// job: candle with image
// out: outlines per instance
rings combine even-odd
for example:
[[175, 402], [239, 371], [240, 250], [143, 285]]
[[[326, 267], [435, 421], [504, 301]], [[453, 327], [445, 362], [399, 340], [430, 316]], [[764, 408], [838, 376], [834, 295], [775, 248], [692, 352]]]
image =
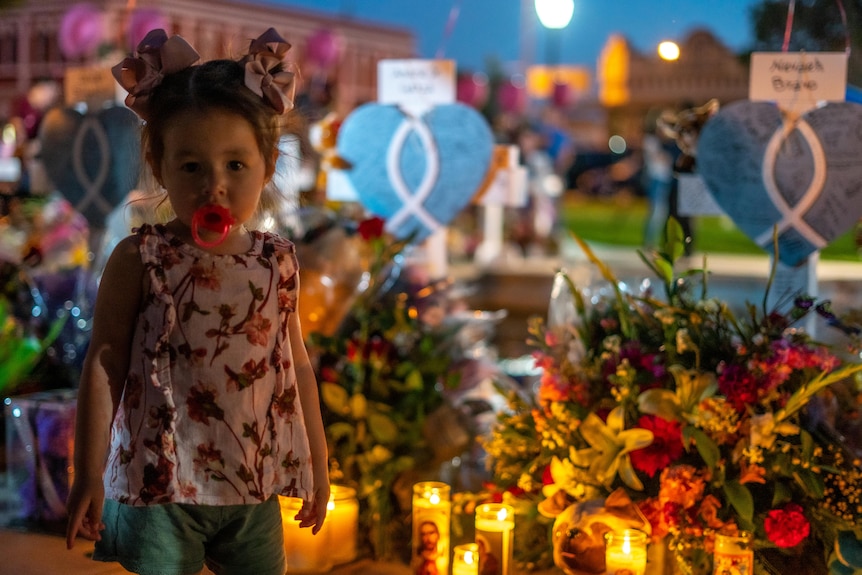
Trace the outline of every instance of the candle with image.
[[753, 551], [751, 545], [752, 535], [747, 532], [741, 532], [734, 536], [717, 534], [715, 539], [713, 559], [713, 574], [720, 575], [727, 573], [732, 573], [740, 575], [751, 575], [753, 571]]
[[485, 575], [507, 575], [511, 572], [513, 560], [514, 511], [511, 506], [504, 504], [484, 504], [477, 507], [475, 518], [475, 541], [477, 545], [479, 572]]
[[441, 482], [429, 481], [416, 483], [413, 488], [412, 511], [413, 537], [413, 556], [412, 560], [413, 572], [419, 575], [446, 575], [449, 571], [450, 533], [451, 503], [450, 498], [450, 486]]
[[606, 534], [606, 552], [605, 559], [607, 575], [645, 575], [647, 559], [647, 535], [643, 532], [636, 530], [624, 530], [618, 532], [614, 532]]
[[456, 546], [453, 552], [453, 562], [452, 575], [478, 575], [478, 546], [475, 542]]

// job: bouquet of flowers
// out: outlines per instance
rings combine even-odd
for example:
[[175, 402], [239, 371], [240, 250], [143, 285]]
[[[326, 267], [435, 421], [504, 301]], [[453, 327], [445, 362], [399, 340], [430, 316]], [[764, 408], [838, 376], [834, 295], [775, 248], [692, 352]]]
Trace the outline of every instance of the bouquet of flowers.
[[[769, 564], [794, 553], [816, 563], [815, 572], [854, 572], [847, 556], [862, 540], [862, 467], [822, 415], [833, 387], [853, 385], [860, 370], [858, 328], [833, 314], [828, 303], [798, 296], [784, 312], [763, 310], [747, 303], [747, 318], [736, 317], [726, 302], [706, 297], [706, 270], [693, 270], [677, 275], [673, 266], [683, 252], [681, 229], [671, 220], [663, 252], [640, 256], [663, 283], [664, 294], [627, 294], [609, 269], [578, 239], [579, 244], [610, 285], [609, 297], [588, 297], [563, 274], [571, 301], [565, 321], [546, 322], [534, 317], [529, 328], [535, 360], [543, 370], [535, 398], [512, 395], [511, 410], [500, 415], [492, 435], [485, 441], [498, 491], [502, 490], [543, 528], [531, 532], [545, 537], [544, 546], [516, 541], [516, 553], [529, 567], [549, 564], [551, 543], [565, 546], [573, 531], [554, 533], [553, 519], [572, 506], [603, 499], [622, 490], [637, 507], [655, 544], [667, 548], [681, 573], [712, 573], [713, 544], [717, 535], [751, 534], [755, 551], [755, 572], [767, 572]], [[848, 350], [837, 350], [794, 326], [811, 311], [849, 336]], [[555, 562], [568, 573], [580, 572], [567, 563], [576, 551], [554, 554]]]
[[412, 278], [404, 262], [408, 240], [395, 241], [383, 232], [383, 219], [371, 218], [360, 223], [358, 229], [366, 248], [367, 269], [358, 294], [334, 334], [312, 332], [309, 338], [309, 351], [316, 359], [333, 482], [355, 487], [360, 501], [360, 531], [370, 554], [379, 559], [402, 559], [401, 554], [409, 556], [411, 535], [409, 521], [413, 481], [436, 460], [434, 440], [446, 435], [446, 428], [430, 430], [429, 424], [444, 404], [443, 388], [457, 385], [457, 372], [452, 367], [455, 327], [444, 321], [446, 314], [444, 292], [418, 278]]

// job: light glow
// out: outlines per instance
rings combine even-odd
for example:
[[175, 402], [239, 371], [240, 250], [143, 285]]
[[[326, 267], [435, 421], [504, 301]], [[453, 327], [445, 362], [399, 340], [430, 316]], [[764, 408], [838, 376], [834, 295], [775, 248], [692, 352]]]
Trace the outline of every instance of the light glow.
[[680, 48], [675, 42], [669, 41], [663, 41], [658, 45], [657, 52], [662, 59], [668, 61], [674, 61], [678, 59], [680, 55]]
[[535, 6], [536, 12], [540, 21], [544, 27], [552, 29], [561, 29], [566, 27], [571, 20], [574, 10], [574, 0], [535, 0]]

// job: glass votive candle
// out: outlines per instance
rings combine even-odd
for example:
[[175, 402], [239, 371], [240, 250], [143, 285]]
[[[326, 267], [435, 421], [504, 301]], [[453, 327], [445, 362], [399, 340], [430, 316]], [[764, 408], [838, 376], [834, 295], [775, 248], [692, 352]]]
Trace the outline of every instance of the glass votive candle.
[[637, 530], [623, 530], [606, 534], [605, 571], [607, 575], [645, 575], [647, 560], [647, 534]]
[[720, 575], [724, 573], [733, 573], [741, 575], [751, 575], [753, 571], [753, 560], [752, 537], [751, 533], [743, 531], [734, 536], [717, 534], [715, 539], [713, 557], [713, 575]]
[[451, 504], [450, 497], [450, 486], [444, 482], [428, 481], [414, 484], [412, 503], [413, 544], [412, 571], [418, 574], [434, 573], [446, 575], [449, 571]]
[[454, 547], [453, 556], [452, 575], [478, 575], [478, 545], [475, 543], [469, 543], [460, 545]]
[[507, 575], [511, 572], [513, 560], [514, 526], [514, 510], [511, 506], [504, 504], [483, 504], [476, 507], [475, 518], [475, 542], [477, 546], [479, 571], [484, 575]]
[[332, 545], [331, 550], [333, 565], [340, 565], [354, 561], [357, 556], [358, 526], [359, 514], [359, 504], [356, 494], [356, 490], [350, 487], [337, 485], [331, 485], [331, 493], [326, 520], [323, 528], [330, 531], [329, 538]]
[[333, 530], [324, 527], [314, 536], [311, 528], [299, 528], [299, 521], [294, 519], [302, 506], [302, 500], [297, 498], [278, 497], [280, 502], [284, 537], [284, 547], [288, 573], [307, 574], [327, 573], [333, 568], [333, 556], [330, 535]]

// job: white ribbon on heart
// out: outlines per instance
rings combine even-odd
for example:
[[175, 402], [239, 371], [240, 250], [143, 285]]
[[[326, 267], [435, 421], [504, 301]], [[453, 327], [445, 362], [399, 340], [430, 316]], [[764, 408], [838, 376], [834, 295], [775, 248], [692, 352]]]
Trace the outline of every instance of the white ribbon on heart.
[[[809, 124], [802, 118], [789, 119], [785, 118], [782, 127], [776, 131], [770, 139], [765, 150], [762, 168], [762, 177], [767, 193], [782, 217], [776, 225], [778, 235], [790, 227], [795, 228], [804, 238], [819, 249], [825, 247], [828, 242], [817, 231], [810, 227], [803, 217], [819, 197], [824, 187], [826, 176], [826, 159], [820, 140]], [[791, 208], [780, 191], [775, 180], [775, 163], [781, 146], [793, 130], [799, 130], [811, 151], [814, 165], [814, 174], [807, 190], [798, 203]], [[773, 240], [773, 229], [769, 228], [759, 235], [754, 241], [761, 246], [769, 246]]]
[[[84, 197], [74, 206], [78, 211], [82, 212], [91, 204], [95, 204], [105, 216], [113, 210], [113, 206], [99, 194], [101, 189], [108, 177], [111, 163], [111, 151], [108, 136], [103, 127], [95, 117], [84, 117], [83, 122], [74, 139], [72, 151], [73, 170], [77, 179], [86, 190]], [[83, 164], [83, 146], [84, 138], [88, 131], [93, 133], [98, 147], [98, 156], [100, 160], [95, 178], [91, 179]]]
[[[433, 136], [425, 123], [419, 118], [405, 114], [404, 119], [395, 131], [387, 151], [386, 168], [389, 179], [402, 205], [386, 223], [386, 230], [393, 233], [411, 215], [417, 217], [430, 231], [435, 232], [443, 226], [422, 205], [432, 192], [439, 175], [439, 155]], [[415, 130], [426, 152], [426, 169], [420, 184], [412, 195], [402, 176], [399, 165], [400, 156], [405, 142], [411, 131]]]

